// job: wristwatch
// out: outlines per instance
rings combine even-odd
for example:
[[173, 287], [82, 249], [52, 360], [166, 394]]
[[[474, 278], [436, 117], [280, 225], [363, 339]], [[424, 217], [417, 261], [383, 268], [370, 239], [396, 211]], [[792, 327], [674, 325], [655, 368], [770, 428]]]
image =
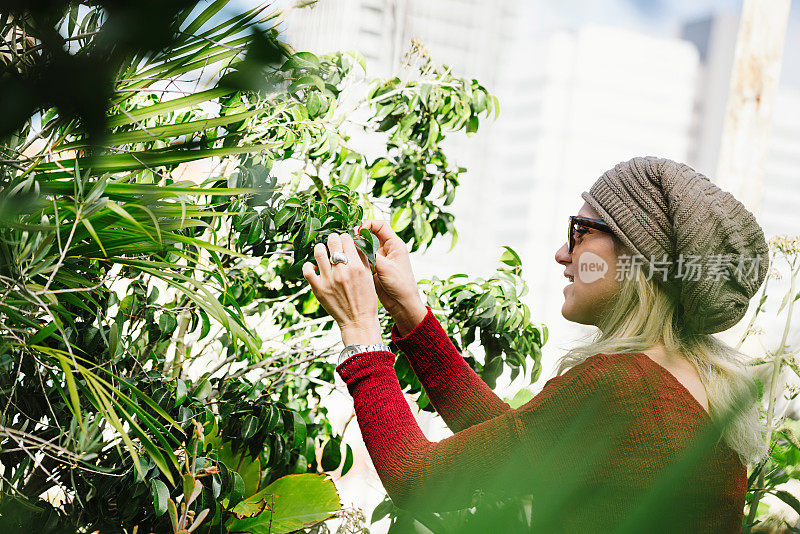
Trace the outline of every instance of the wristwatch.
[[379, 344], [361, 345], [350, 345], [344, 348], [341, 352], [338, 361], [338, 365], [342, 363], [350, 357], [356, 354], [374, 351], [387, 351], [391, 352], [390, 346], [380, 343]]

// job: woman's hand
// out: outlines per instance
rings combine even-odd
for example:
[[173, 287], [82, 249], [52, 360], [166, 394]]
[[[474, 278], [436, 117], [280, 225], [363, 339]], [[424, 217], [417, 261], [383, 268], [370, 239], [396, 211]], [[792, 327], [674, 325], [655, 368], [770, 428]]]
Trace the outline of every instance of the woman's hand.
[[[327, 248], [319, 242], [314, 248], [314, 254], [319, 271], [317, 275], [313, 263], [307, 262], [302, 267], [303, 276], [309, 283], [315, 296], [323, 307], [336, 321], [340, 328], [344, 345], [381, 343], [381, 331], [378, 319], [378, 301], [369, 264], [365, 256], [356, 247], [350, 234], [329, 234]], [[348, 262], [331, 265], [328, 251], [332, 254], [337, 251], [344, 252]]]
[[427, 310], [420, 297], [418, 287], [412, 270], [410, 258], [406, 244], [400, 238], [391, 227], [389, 222], [384, 220], [365, 220], [360, 228], [365, 228], [377, 236], [380, 244], [375, 256], [375, 271], [372, 276], [376, 293], [382, 304], [394, 319], [402, 336], [413, 328], [425, 317]]

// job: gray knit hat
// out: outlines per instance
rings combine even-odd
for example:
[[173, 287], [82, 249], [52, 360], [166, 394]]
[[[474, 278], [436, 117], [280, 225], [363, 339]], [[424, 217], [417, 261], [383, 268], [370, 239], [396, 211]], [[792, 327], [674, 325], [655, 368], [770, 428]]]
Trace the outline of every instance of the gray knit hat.
[[720, 189], [707, 178], [687, 165], [667, 159], [652, 157], [637, 157], [617, 165], [603, 174], [582, 197], [612, 229], [615, 234], [639, 260], [648, 275], [663, 282], [668, 291], [676, 297], [682, 308], [681, 319], [693, 332], [709, 334], [725, 330], [737, 323], [746, 313], [750, 299], [756, 292], [765, 278], [769, 263], [769, 250], [761, 228], [753, 215], [729, 193]]

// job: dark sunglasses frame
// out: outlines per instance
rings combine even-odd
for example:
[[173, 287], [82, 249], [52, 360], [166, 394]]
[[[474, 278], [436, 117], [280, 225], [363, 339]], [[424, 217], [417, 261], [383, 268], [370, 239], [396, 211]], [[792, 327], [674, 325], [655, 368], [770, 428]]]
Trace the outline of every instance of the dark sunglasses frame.
[[576, 226], [586, 227], [596, 229], [608, 233], [613, 233], [611, 227], [602, 220], [585, 217], [581, 216], [573, 215], [569, 217], [568, 238], [569, 253], [572, 254], [574, 247], [574, 235]]

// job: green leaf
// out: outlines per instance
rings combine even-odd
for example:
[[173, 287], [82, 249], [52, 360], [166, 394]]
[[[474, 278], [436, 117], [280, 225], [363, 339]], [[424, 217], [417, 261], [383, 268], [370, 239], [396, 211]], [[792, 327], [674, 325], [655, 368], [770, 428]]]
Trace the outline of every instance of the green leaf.
[[300, 258], [304, 253], [309, 242], [311, 225], [311, 216], [307, 215], [303, 222], [300, 230], [296, 236], [296, 239], [294, 243], [294, 262], [297, 263]]
[[328, 203], [333, 206], [340, 212], [345, 215], [349, 215], [349, 211], [347, 203], [343, 200], [339, 198], [331, 198]]
[[210, 509], [206, 508], [199, 512], [195, 517], [190, 527], [186, 530], [186, 534], [190, 534], [198, 528], [202, 522], [208, 515], [210, 513]]
[[506, 400], [512, 409], [516, 409], [520, 407], [530, 401], [534, 396], [533, 392], [527, 388], [522, 388], [511, 398]]
[[96, 183], [90, 192], [86, 197], [84, 201], [86, 205], [92, 204], [98, 200], [102, 195], [107, 185], [107, 179], [104, 177]]
[[229, 0], [216, 0], [197, 16], [192, 21], [186, 28], [182, 30], [185, 34], [195, 34], [200, 28], [202, 26], [228, 4]]
[[359, 165], [355, 165], [353, 172], [350, 177], [346, 182], [345, 185], [352, 190], [355, 190], [359, 186], [363, 179], [364, 174], [363, 167]]
[[313, 53], [307, 52], [298, 52], [290, 57], [281, 68], [283, 71], [295, 69], [316, 69], [320, 67], [320, 61]]
[[233, 481], [231, 494], [229, 500], [229, 505], [234, 506], [241, 501], [244, 497], [246, 490], [245, 482], [242, 476], [236, 471], [231, 471]]
[[494, 307], [496, 303], [496, 298], [491, 292], [487, 291], [480, 297], [476, 303], [475, 308], [475, 312], [479, 311], [485, 307], [490, 309]]
[[80, 426], [83, 428], [83, 422], [82, 415], [76, 382], [71, 369], [70, 368], [70, 363], [66, 356], [56, 353], [65, 376], [65, 380], [67, 384], [70, 397], [70, 408], [71, 410], [78, 420]]
[[315, 75], [306, 75], [293, 82], [289, 87], [288, 90], [290, 93], [294, 92], [299, 89], [305, 87], [314, 87], [320, 91], [324, 91], [325, 87], [325, 83], [319, 76]]
[[320, 93], [316, 92], [312, 92], [309, 96], [306, 105], [308, 112], [310, 117], [315, 117], [319, 112], [321, 108], [321, 104]]
[[107, 126], [111, 128], [140, 121], [154, 116], [163, 114], [187, 107], [191, 107], [203, 102], [229, 94], [232, 90], [225, 88], [216, 88], [189, 95], [124, 113], [107, 118]]
[[428, 134], [426, 142], [424, 146], [423, 145], [423, 150], [435, 147], [437, 143], [438, 138], [440, 129], [439, 124], [434, 118], [430, 122]]
[[496, 380], [502, 372], [503, 364], [501, 358], [497, 357], [486, 364], [480, 374], [481, 378], [488, 384], [491, 389], [495, 387]]
[[210, 320], [207, 313], [203, 309], [198, 310], [198, 311], [202, 321], [201, 331], [198, 340], [200, 340], [207, 336], [210, 330]]
[[375, 523], [388, 515], [395, 507], [394, 503], [388, 498], [376, 506], [371, 517], [371, 523]]
[[241, 501], [232, 508], [231, 512], [237, 519], [254, 518], [263, 512], [268, 506], [267, 500], [262, 493], [258, 493], [250, 497]]
[[788, 491], [782, 490], [775, 490], [775, 495], [788, 505], [796, 512], [800, 515], [800, 500]]
[[177, 379], [176, 390], [176, 398], [174, 406], [177, 407], [184, 403], [188, 397], [188, 390], [185, 382], [181, 379]]
[[477, 131], [479, 126], [479, 121], [478, 117], [473, 115], [469, 119], [467, 125], [466, 131], [469, 135], [469, 133], [473, 133]]
[[293, 416], [294, 424], [294, 433], [293, 448], [297, 448], [304, 444], [307, 436], [307, 428], [306, 423], [302, 416], [297, 412], [292, 412]]
[[258, 418], [252, 415], [248, 415], [244, 420], [241, 427], [241, 436], [243, 440], [247, 440], [253, 436], [258, 429], [259, 423]]
[[777, 312], [775, 312], [779, 314], [788, 303], [791, 296], [792, 296], [791, 291], [787, 291], [782, 300]]
[[51, 322], [41, 327], [39, 331], [28, 339], [27, 342], [28, 346], [38, 344], [45, 339], [49, 337], [57, 330], [58, 325], [55, 322]]
[[274, 221], [276, 227], [279, 227], [289, 220], [290, 217], [296, 213], [296, 208], [286, 206], [281, 208], [275, 216]]
[[394, 171], [395, 168], [390, 161], [385, 158], [377, 159], [369, 169], [371, 173], [373, 179], [381, 178], [390, 174]]
[[[191, 474], [187, 473], [183, 477], [183, 487], [184, 499], [189, 499], [191, 495], [193, 495], [195, 491], [197, 486], [197, 481]], [[199, 485], [202, 487], [202, 484]]]
[[158, 324], [161, 331], [165, 336], [171, 336], [177, 327], [177, 320], [172, 312], [166, 312], [161, 314]]
[[506, 246], [502, 247], [506, 249], [501, 256], [500, 261], [510, 266], [521, 266], [522, 264], [521, 260], [517, 253], [510, 247]]
[[309, 293], [308, 298], [304, 301], [302, 309], [302, 313], [305, 315], [310, 315], [316, 313], [320, 306], [320, 303], [317, 299], [313, 293]]
[[218, 460], [226, 465], [232, 473], [235, 472], [239, 474], [242, 479], [244, 484], [243, 497], [251, 496], [256, 493], [261, 482], [261, 462], [260, 458], [253, 458], [247, 455], [246, 451], [242, 450], [234, 456], [230, 442], [226, 442], [217, 446], [216, 450]]
[[341, 463], [341, 442], [339, 438], [335, 437], [331, 437], [324, 446], [321, 461], [321, 466], [324, 471], [332, 471], [338, 468]]
[[313, 526], [334, 516], [341, 507], [336, 489], [332, 481], [321, 474], [306, 473], [289, 475], [279, 478], [251, 499], [263, 499], [268, 507], [272, 506], [271, 514], [268, 509], [252, 518], [232, 518], [226, 525], [231, 533], [270, 534], [285, 534]]
[[350, 53], [361, 67], [363, 71], [364, 74], [368, 73], [367, 72], [366, 62], [364, 57], [360, 52], [356, 51], [350, 51]]
[[343, 476], [351, 469], [354, 460], [352, 448], [349, 444], [346, 444], [346, 451], [345, 458], [341, 473], [341, 476]]
[[[141, 143], [161, 139], [173, 138], [222, 126], [242, 121], [264, 111], [256, 109], [245, 112], [209, 119], [204, 119], [156, 127], [149, 127], [145, 130], [135, 130], [127, 132], [112, 134], [106, 138], [105, 143], [112, 146]], [[57, 151], [70, 150], [87, 146], [89, 142], [88, 138], [67, 143], [59, 147]]]
[[306, 244], [307, 244], [313, 241], [322, 225], [321, 221], [315, 217], [311, 217], [310, 222], [309, 233]]
[[391, 228], [396, 232], [399, 232], [406, 228], [412, 220], [413, 213], [411, 207], [406, 206], [395, 211], [392, 216], [390, 223]]
[[174, 533], [178, 531], [178, 516], [176, 507], [174, 502], [172, 499], [168, 499], [168, 510]]
[[151, 493], [153, 500], [156, 516], [159, 517], [167, 511], [167, 503], [169, 496], [169, 491], [165, 483], [159, 479], [156, 478], [151, 481]]
[[[107, 154], [73, 159], [59, 160], [49, 163], [42, 163], [36, 168], [40, 171], [54, 171], [47, 174], [48, 177], [63, 176], [69, 176], [73, 171], [63, 172], [63, 167], [74, 161], [82, 168], [90, 167], [96, 172], [118, 172], [174, 165], [211, 157], [221, 157], [262, 151], [273, 146], [272, 144], [251, 145], [217, 148], [193, 149], [182, 149], [176, 148], [163, 151], [146, 151], [118, 154]], [[208, 194], [208, 190], [204, 190], [202, 194]], [[220, 190], [219, 194], [223, 194]]]
[[399, 133], [413, 125], [417, 121], [419, 117], [415, 112], [412, 112], [407, 114], [401, 119], [399, 124], [397, 133]]
[[213, 392], [213, 387], [208, 379], [203, 379], [195, 388], [192, 394], [195, 397], [199, 400], [204, 400]]
[[274, 404], [270, 404], [269, 413], [266, 425], [266, 431], [270, 432], [274, 431], [277, 427], [281, 420], [280, 411]]
[[347, 183], [350, 179], [355, 169], [355, 163], [347, 163], [343, 165], [339, 168], [338, 179], [339, 182]]
[[429, 243], [433, 238], [433, 230], [431, 225], [429, 221], [423, 218], [422, 221], [422, 234], [420, 239], [420, 243]]
[[82, 219], [81, 221], [93, 238], [97, 243], [100, 247], [104, 255], [104, 256], [108, 256], [94, 228], [88, 219]]
[[362, 228], [358, 234], [362, 239], [355, 241], [355, 243], [360, 250], [364, 253], [372, 269], [376, 262], [376, 253], [380, 246], [380, 242], [376, 235], [366, 228]]

